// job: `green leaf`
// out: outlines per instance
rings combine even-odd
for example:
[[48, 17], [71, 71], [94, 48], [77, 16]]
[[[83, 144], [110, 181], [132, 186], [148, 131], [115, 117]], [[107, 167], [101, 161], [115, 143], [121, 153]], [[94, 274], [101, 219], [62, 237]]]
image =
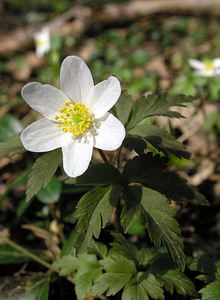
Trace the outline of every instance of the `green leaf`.
[[183, 243], [180, 237], [180, 230], [179, 225], [175, 219], [173, 218], [175, 213], [175, 209], [169, 205], [166, 197], [158, 192], [148, 188], [144, 187], [130, 187], [124, 192], [125, 199], [128, 203], [132, 198], [134, 202], [126, 205], [133, 206], [133, 211], [142, 209], [147, 221], [149, 235], [155, 246], [159, 247], [162, 241], [167, 248], [169, 253], [178, 266], [183, 270], [185, 266], [185, 259], [183, 251]]
[[78, 260], [78, 270], [75, 276], [74, 280], [75, 284], [75, 288], [78, 300], [84, 300], [90, 293], [91, 288], [94, 282], [102, 273], [102, 268], [101, 264], [97, 261], [97, 259], [95, 255], [87, 254], [83, 254], [78, 257], [77, 262]]
[[24, 255], [19, 252], [8, 246], [0, 246], [0, 265], [15, 264], [21, 264], [30, 260], [27, 256]]
[[140, 284], [129, 282], [129, 283], [125, 285], [122, 295], [122, 300], [140, 300], [144, 299], [147, 300], [149, 299], [148, 295], [144, 286]]
[[185, 150], [185, 145], [179, 142], [165, 130], [155, 125], [147, 124], [143, 122], [138, 125], [134, 127], [127, 132], [130, 136], [143, 138], [145, 140], [149, 143], [159, 151], [160, 151], [167, 155], [167, 154], [171, 154], [175, 155], [179, 157], [189, 158], [190, 157], [190, 153]]
[[19, 153], [21, 153], [25, 151], [25, 150], [22, 144], [19, 136], [14, 136], [12, 137], [11, 137], [7, 140], [3, 142], [0, 143], [0, 156], [6, 155], [7, 156], [13, 156]]
[[153, 274], [149, 274], [148, 273], [147, 278], [140, 282], [140, 283], [145, 289], [148, 295], [153, 299], [159, 299], [163, 300], [164, 298], [163, 291], [159, 282]]
[[33, 166], [30, 174], [28, 180], [26, 194], [26, 200], [29, 201], [39, 192], [41, 188], [45, 188], [48, 184], [55, 173], [60, 163], [61, 159], [60, 150], [56, 150], [51, 152], [50, 152], [43, 155], [39, 157], [36, 161]]
[[122, 182], [122, 178], [120, 173], [116, 168], [111, 165], [103, 164], [95, 164], [90, 166], [84, 174], [76, 178], [76, 184], [83, 185], [102, 185], [117, 184]]
[[173, 294], [174, 288], [178, 294], [182, 295], [186, 295], [195, 296], [196, 292], [195, 287], [192, 281], [183, 273], [178, 270], [174, 269], [176, 270], [169, 270], [164, 274], [161, 276], [164, 286], [169, 293]]
[[116, 103], [113, 109], [113, 113], [122, 123], [124, 125], [126, 124], [129, 118], [132, 108], [134, 102], [131, 97], [126, 90], [124, 90], [118, 101]]
[[160, 282], [159, 282], [153, 274], [149, 274], [146, 276], [145, 274], [139, 273], [136, 280], [130, 280], [125, 287], [122, 296], [122, 300], [136, 300], [149, 299], [149, 297], [153, 299], [158, 299], [163, 300], [164, 298], [163, 290], [162, 290]]
[[215, 280], [217, 281], [212, 282], [207, 285], [202, 289], [198, 292], [202, 295], [202, 300], [219, 300], [220, 298], [220, 280]]
[[[199, 253], [195, 253], [191, 263], [190, 262], [189, 268], [190, 270], [195, 271], [201, 273], [199, 278], [197, 275], [197, 279], [202, 280], [207, 282], [209, 281], [213, 281], [216, 277], [216, 270], [217, 270], [216, 266], [216, 262], [214, 258], [208, 253], [201, 251]], [[201, 279], [201, 275], [203, 276]]]
[[87, 246], [93, 236], [96, 238], [98, 238], [100, 234], [101, 228], [104, 228], [110, 219], [112, 215], [113, 210], [120, 195], [121, 191], [121, 186], [111, 186], [107, 187], [99, 187], [92, 190], [85, 194], [80, 200], [77, 206], [77, 208], [74, 214], [74, 217], [79, 218], [76, 229], [78, 235], [77, 244], [77, 249], [82, 249]]
[[62, 257], [71, 253], [73, 250], [75, 246], [77, 238], [77, 234], [76, 234], [75, 230], [73, 230], [66, 241], [65, 242], [62, 249], [61, 253], [61, 257]]
[[163, 242], [166, 246], [171, 256], [178, 266], [183, 270], [185, 266], [185, 259], [183, 251], [183, 243], [180, 236], [180, 230], [179, 225], [173, 217], [175, 213], [175, 209], [169, 205], [168, 201], [164, 196], [159, 193], [148, 188], [142, 188], [142, 195], [141, 204], [145, 211], [145, 215], [148, 223], [148, 230], [151, 240], [156, 244], [154, 245], [159, 246], [158, 239]]
[[140, 203], [136, 201], [136, 197], [134, 197], [132, 192], [131, 191], [130, 187], [123, 189], [123, 198], [126, 200], [124, 205], [123, 206], [120, 218], [121, 224], [123, 228], [125, 233], [127, 233], [130, 228], [137, 222], [140, 216], [142, 210], [141, 209], [141, 205], [138, 204]]
[[147, 146], [147, 142], [143, 139], [138, 137], [130, 136], [126, 136], [123, 142], [123, 146], [124, 146], [130, 150], [130, 151], [133, 150], [138, 154], [140, 155], [144, 153], [144, 149], [145, 150]]
[[135, 104], [133, 107], [131, 115], [129, 122], [127, 126], [128, 130], [130, 130], [136, 126], [143, 120], [148, 117], [153, 116], [167, 116], [171, 118], [175, 118], [174, 117], [178, 118], [182, 117], [180, 113], [168, 109], [172, 106], [184, 106], [183, 104], [188, 102], [192, 99], [183, 95], [179, 95], [177, 96], [165, 94], [163, 95], [157, 95], [152, 93], [147, 96], [142, 97], [138, 102], [137, 100]]
[[[176, 174], [171, 172], [166, 171], [168, 163], [168, 159], [164, 157], [161, 157], [158, 155], [153, 156], [152, 153], [148, 153], [141, 156], [137, 156], [132, 159], [127, 161], [123, 171], [123, 176], [126, 182], [131, 183], [140, 183], [149, 188], [156, 190], [170, 198], [180, 202], [185, 201], [193, 201], [196, 197], [200, 200], [200, 193], [195, 190], [189, 185], [186, 182], [186, 181]], [[204, 202], [201, 195], [201, 202]]]
[[153, 154], [149, 152], [149, 153], [141, 155], [142, 156], [136, 156], [132, 159], [128, 160], [123, 170], [123, 176], [125, 181], [129, 183], [134, 182], [141, 182], [139, 183], [147, 182], [149, 177], [150, 178], [155, 175], [159, 176], [163, 171], [167, 169], [168, 163], [168, 158], [166, 157], [161, 157], [158, 155], [153, 155]]
[[59, 274], [62, 276], [65, 276], [70, 274], [76, 272], [76, 271], [78, 267], [77, 259], [75, 255], [76, 254], [70, 254], [62, 257], [57, 261], [53, 264], [53, 267], [58, 270], [59, 270]]
[[53, 267], [59, 270], [59, 274], [62, 276], [67, 276], [75, 284], [75, 288], [78, 300], [84, 300], [89, 294], [93, 283], [102, 273], [102, 265], [98, 262], [97, 257], [93, 254], [84, 253], [77, 256], [77, 258], [74, 253], [69, 255], [64, 256], [59, 260], [53, 264]]
[[166, 290], [171, 294], [173, 294], [175, 289], [178, 294], [182, 295], [186, 295], [195, 296], [196, 294], [196, 290], [194, 285], [192, 281], [183, 273], [180, 270], [176, 269], [176, 267], [169, 257], [165, 254], [158, 254], [154, 259], [151, 265], [148, 270], [149, 273], [152, 273], [156, 275], [160, 280]]
[[136, 268], [134, 263], [126, 258], [120, 255], [117, 255], [109, 257], [106, 258], [102, 261], [101, 262], [106, 272], [98, 277], [98, 278], [95, 282], [91, 290], [93, 296], [94, 295], [101, 295], [106, 292], [106, 295], [109, 296], [114, 295], [120, 291], [125, 285], [136, 271]]
[[24, 214], [28, 208], [30, 204], [30, 202], [28, 203], [26, 202], [26, 198], [23, 198], [19, 203], [17, 208], [16, 209], [16, 214], [17, 218], [21, 218]]
[[89, 253], [97, 255], [99, 257], [103, 258], [107, 256], [108, 250], [107, 246], [105, 244], [92, 240], [92, 243], [89, 245], [88, 250]]
[[55, 203], [59, 200], [61, 193], [62, 189], [62, 185], [60, 181], [57, 177], [52, 177], [52, 178], [46, 187], [41, 189], [37, 194], [36, 196], [39, 201], [45, 204], [48, 204]]
[[34, 281], [27, 287], [27, 291], [26, 291], [24, 300], [47, 300], [49, 296], [49, 292], [50, 276], [48, 276], [48, 277], [40, 279], [41, 280]]
[[138, 261], [138, 251], [136, 247], [120, 233], [112, 233], [112, 235], [116, 240], [116, 241], [112, 243], [112, 246], [109, 252], [110, 255], [121, 255], [125, 257], [130, 260], [134, 261], [136, 264]]
[[5, 115], [1, 117], [0, 118], [0, 141], [4, 141], [9, 138], [15, 135], [15, 134], [19, 134], [22, 131], [23, 127], [21, 123], [17, 118], [12, 115], [8, 114]]

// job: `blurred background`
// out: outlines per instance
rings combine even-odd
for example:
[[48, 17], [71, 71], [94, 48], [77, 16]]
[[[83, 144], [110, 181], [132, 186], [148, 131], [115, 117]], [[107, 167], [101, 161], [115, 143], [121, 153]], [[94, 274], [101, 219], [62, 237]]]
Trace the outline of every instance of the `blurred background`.
[[[176, 169], [205, 195], [213, 206], [207, 208], [190, 206], [178, 210], [178, 218], [182, 228], [186, 252], [190, 257], [199, 249], [214, 258], [219, 258], [220, 212], [220, 110], [220, 78], [216, 76], [198, 76], [189, 64], [189, 59], [197, 59], [207, 63], [220, 56], [220, 1], [210, 0], [197, 1], [165, 0], [128, 1], [88, 0], [74, 1], [64, 0], [60, 1], [38, 0], [27, 1], [13, 0], [1, 0], [0, 8], [0, 142], [4, 142], [10, 137], [21, 132], [23, 128], [38, 118], [38, 115], [25, 104], [20, 95], [21, 88], [28, 82], [38, 81], [59, 87], [59, 71], [62, 60], [69, 55], [77, 55], [83, 58], [90, 67], [96, 83], [112, 75], [118, 76], [123, 88], [126, 88], [135, 100], [143, 93], [152, 92], [168, 92], [172, 94], [185, 94], [197, 100], [181, 110], [186, 119], [167, 121], [158, 117], [157, 124], [165, 127], [184, 143], [192, 154], [191, 161], [170, 156], [170, 167]], [[53, 178], [48, 189], [42, 191], [37, 195], [37, 199], [29, 204], [25, 203], [25, 187], [29, 170], [37, 155], [29, 153], [0, 158], [0, 221], [3, 226], [11, 227], [15, 237], [25, 235], [34, 246], [39, 240], [36, 228], [22, 229], [22, 224], [33, 224], [56, 235], [56, 228], [63, 222], [68, 222], [68, 215], [73, 209], [72, 198], [81, 196], [85, 190], [73, 189], [59, 180], [58, 176]], [[10, 275], [20, 269], [14, 260], [9, 268], [0, 270], [0, 276]], [[5, 261], [5, 253], [0, 252], [0, 263]]]

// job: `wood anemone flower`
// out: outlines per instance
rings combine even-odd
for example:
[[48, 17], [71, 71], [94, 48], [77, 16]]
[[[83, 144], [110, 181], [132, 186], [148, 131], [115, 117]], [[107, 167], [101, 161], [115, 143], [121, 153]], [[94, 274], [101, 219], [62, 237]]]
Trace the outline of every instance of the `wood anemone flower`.
[[33, 152], [44, 152], [53, 150], [58, 148], [62, 148], [64, 170], [70, 177], [76, 177], [84, 173], [88, 167], [92, 157], [93, 147], [103, 150], [115, 150], [120, 147], [125, 136], [125, 129], [122, 123], [108, 111], [112, 108], [117, 101], [121, 93], [120, 81], [115, 77], [111, 76], [106, 80], [94, 85], [91, 73], [87, 65], [80, 57], [74, 56], [70, 56], [65, 58], [62, 64], [60, 73], [61, 89], [58, 89], [50, 85], [46, 85], [36, 82], [30, 83], [24, 86], [21, 92], [22, 96], [29, 106], [43, 115], [43, 118], [29, 125], [21, 134], [21, 141], [26, 149]]
[[196, 74], [200, 76], [207, 77], [209, 77], [220, 76], [220, 58], [218, 58], [211, 60], [207, 59], [203, 61], [201, 61], [194, 59], [189, 59], [189, 64], [192, 68], [196, 70]]
[[49, 51], [51, 47], [50, 42], [50, 33], [49, 28], [45, 27], [44, 28], [34, 34], [34, 39], [36, 48], [36, 52], [37, 56], [41, 57]]

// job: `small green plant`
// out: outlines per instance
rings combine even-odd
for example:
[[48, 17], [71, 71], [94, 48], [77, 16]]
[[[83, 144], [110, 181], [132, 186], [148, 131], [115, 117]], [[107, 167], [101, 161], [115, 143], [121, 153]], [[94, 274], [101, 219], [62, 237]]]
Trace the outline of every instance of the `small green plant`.
[[[19, 245], [6, 235], [1, 234], [1, 242], [4, 246], [5, 252], [1, 252], [2, 260], [13, 251], [15, 260], [10, 263], [33, 260], [50, 271], [43, 276], [32, 278], [22, 292], [26, 299], [48, 299], [49, 285], [63, 277], [75, 286], [77, 299], [83, 300], [90, 296], [95, 296], [101, 299], [119, 294], [123, 300], [147, 299], [165, 299], [165, 293], [192, 297], [197, 295], [193, 282], [183, 272], [186, 265], [180, 226], [175, 217], [175, 203], [182, 205], [189, 203], [196, 205], [208, 205], [207, 199], [175, 172], [169, 170], [169, 156], [188, 159], [190, 155], [182, 144], [166, 131], [149, 121], [152, 117], [159, 116], [170, 118], [182, 118], [181, 113], [170, 108], [184, 105], [193, 99], [182, 95], [156, 94], [152, 93], [141, 97], [135, 102], [125, 90], [121, 95], [120, 82], [114, 76], [94, 86], [88, 68], [80, 58], [70, 57], [64, 61], [61, 70], [61, 91], [51, 86], [34, 83], [26, 85], [21, 92], [28, 104], [46, 117], [30, 125], [22, 132], [21, 137], [13, 135], [0, 144], [0, 154], [13, 156], [25, 151], [24, 147], [35, 152], [48, 152], [36, 158], [27, 178], [27, 173], [21, 175], [20, 181], [27, 182], [26, 201], [21, 202], [18, 212], [18, 216], [22, 215], [35, 196], [41, 203], [51, 205], [58, 203], [63, 186], [56, 175], [61, 174], [68, 188], [76, 194], [80, 192], [82, 197], [72, 199], [73, 208], [60, 222], [67, 223], [69, 229], [59, 255], [48, 261], [40, 250], [36, 253]], [[93, 147], [97, 148], [102, 162], [91, 163]], [[43, 210], [38, 214], [41, 218], [48, 215], [48, 210]], [[1, 288], [2, 297], [5, 297], [5, 282]], [[136, 236], [141, 238], [139, 244], [134, 243]], [[143, 53], [139, 53], [135, 59], [141, 60]]]

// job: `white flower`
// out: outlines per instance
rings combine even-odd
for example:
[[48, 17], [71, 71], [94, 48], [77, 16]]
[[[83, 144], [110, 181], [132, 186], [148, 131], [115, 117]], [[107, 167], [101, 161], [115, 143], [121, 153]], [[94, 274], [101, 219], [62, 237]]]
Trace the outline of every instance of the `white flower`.
[[36, 49], [36, 54], [40, 57], [41, 57], [50, 50], [50, 33], [48, 28], [46, 27], [35, 33], [34, 37]]
[[28, 126], [21, 134], [21, 140], [25, 148], [30, 151], [37, 152], [51, 151], [57, 148], [62, 148], [64, 170], [70, 177], [76, 177], [85, 172], [92, 158], [93, 147], [104, 150], [115, 150], [120, 147], [125, 136], [125, 129], [121, 122], [109, 112], [118, 99], [121, 93], [120, 81], [117, 78], [112, 76], [96, 85], [94, 85], [91, 73], [84, 61], [80, 58], [75, 56], [68, 56], [62, 63], [60, 76], [61, 84], [61, 90], [49, 85], [43, 85], [37, 82], [30, 83], [24, 86], [21, 92], [24, 99], [32, 108], [41, 113], [45, 117]]
[[196, 74], [201, 76], [208, 77], [219, 76], [220, 74], [220, 58], [218, 58], [211, 60], [207, 60], [201, 61], [194, 59], [189, 59], [189, 65], [196, 70]]

